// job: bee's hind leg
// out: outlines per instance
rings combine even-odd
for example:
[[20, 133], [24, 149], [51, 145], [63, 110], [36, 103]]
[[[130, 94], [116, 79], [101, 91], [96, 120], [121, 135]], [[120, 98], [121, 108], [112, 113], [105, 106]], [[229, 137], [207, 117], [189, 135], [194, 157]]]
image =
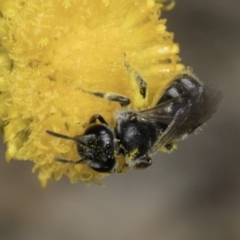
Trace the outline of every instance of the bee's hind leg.
[[146, 81], [145, 81], [143, 76], [133, 68], [132, 67], [126, 59], [126, 55], [124, 52], [124, 65], [127, 72], [129, 73], [131, 78], [133, 79], [139, 90], [139, 92], [143, 99], [145, 99], [147, 95], [147, 85]]

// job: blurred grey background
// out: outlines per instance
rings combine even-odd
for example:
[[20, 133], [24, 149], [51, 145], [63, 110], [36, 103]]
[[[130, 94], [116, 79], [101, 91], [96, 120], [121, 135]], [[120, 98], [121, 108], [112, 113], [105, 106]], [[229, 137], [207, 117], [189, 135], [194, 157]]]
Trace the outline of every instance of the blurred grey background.
[[64, 239], [104, 240], [108, 239], [117, 240], [133, 239], [142, 240], [240, 240], [240, 161], [239, 156], [240, 144], [240, 37], [240, 0], [222, 1], [215, 0], [201, 1], [178, 0], [174, 10], [162, 15], [168, 18], [168, 30], [175, 33], [175, 41], [180, 43], [182, 60], [185, 64], [193, 67], [196, 74], [204, 81], [219, 86], [225, 93], [224, 102], [219, 110], [203, 129], [202, 133], [179, 144], [179, 149], [170, 155], [160, 154], [155, 157], [154, 165], [146, 171], [133, 171], [125, 175], [113, 175], [103, 180], [107, 187], [101, 187], [93, 185], [89, 187], [80, 182], [73, 185], [65, 178], [58, 182], [50, 182], [45, 190], [41, 188], [35, 174], [31, 173], [32, 164], [27, 162], [12, 162], [8, 165], [4, 160], [3, 146], [1, 150], [0, 173], [0, 239], [9, 240], [17, 239], [22, 240]]

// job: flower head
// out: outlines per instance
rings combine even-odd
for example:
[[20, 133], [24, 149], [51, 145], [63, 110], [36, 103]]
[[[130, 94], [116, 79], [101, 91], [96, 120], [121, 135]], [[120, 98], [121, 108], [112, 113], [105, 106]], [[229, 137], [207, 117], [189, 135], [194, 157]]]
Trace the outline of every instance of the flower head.
[[[38, 170], [38, 177], [43, 187], [49, 179], [59, 179], [65, 173], [73, 183], [80, 179], [86, 182], [94, 181], [107, 175], [94, 171], [84, 164], [75, 165], [58, 163], [53, 160], [55, 156], [60, 156], [70, 159], [80, 159], [73, 143], [47, 135], [45, 130], [51, 130], [71, 136], [79, 135], [83, 133], [91, 116], [97, 113], [101, 113], [112, 127], [114, 124], [113, 113], [120, 108], [118, 103], [109, 103], [104, 99], [98, 98], [80, 90], [83, 89], [93, 91], [112, 92], [127, 96], [132, 100], [130, 107], [134, 109], [146, 108], [150, 106], [157, 91], [162, 91], [176, 73], [184, 67], [179, 62], [178, 53], [179, 49], [177, 44], [173, 43], [173, 34], [166, 31], [165, 20], [159, 18], [164, 5], [153, 0], [117, 0], [98, 0], [94, 1], [78, 0], [50, 0], [46, 1], [32, 0], [6, 0], [0, 2], [0, 10], [2, 14], [0, 21], [0, 35], [1, 39], [0, 54], [0, 126], [4, 134], [4, 140], [7, 144], [6, 159], [29, 160], [35, 162], [34, 170]], [[138, 71], [143, 75], [148, 84], [148, 101], [141, 101], [131, 76], [124, 67], [124, 57]]]

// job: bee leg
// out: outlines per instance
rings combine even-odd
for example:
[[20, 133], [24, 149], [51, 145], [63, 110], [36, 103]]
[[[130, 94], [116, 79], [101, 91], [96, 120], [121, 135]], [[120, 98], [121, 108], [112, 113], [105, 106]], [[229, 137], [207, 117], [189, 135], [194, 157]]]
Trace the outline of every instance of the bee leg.
[[130, 100], [130, 99], [121, 95], [120, 95], [113, 93], [106, 93], [94, 91], [92, 91], [94, 92], [88, 91], [81, 89], [83, 92], [93, 95], [97, 97], [100, 97], [108, 100], [109, 101], [114, 101], [119, 102], [122, 107], [125, 107], [129, 105], [131, 101]]
[[124, 65], [127, 71], [130, 75], [135, 81], [139, 89], [139, 92], [143, 99], [147, 98], [146, 97], [147, 91], [147, 84], [143, 77], [142, 75], [141, 77], [141, 74], [132, 68], [130, 64], [126, 60], [126, 55], [124, 52]]
[[97, 119], [100, 123], [101, 123], [108, 126], [108, 125], [104, 118], [99, 114], [96, 114], [92, 116], [89, 121], [89, 124], [92, 124], [96, 122]]
[[173, 147], [173, 143], [169, 143], [167, 144], [163, 147], [167, 150], [166, 151], [170, 153], [170, 151], [171, 153], [174, 148]]
[[65, 163], [76, 164], [80, 164], [81, 163], [85, 161], [82, 159], [75, 161], [67, 159], [55, 157], [54, 160], [58, 162]]

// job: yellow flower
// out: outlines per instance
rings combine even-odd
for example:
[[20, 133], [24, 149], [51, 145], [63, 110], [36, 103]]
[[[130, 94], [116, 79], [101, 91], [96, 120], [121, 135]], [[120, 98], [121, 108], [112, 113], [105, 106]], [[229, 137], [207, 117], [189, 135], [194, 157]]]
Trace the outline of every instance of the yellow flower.
[[[58, 163], [53, 160], [55, 156], [64, 157], [70, 159], [79, 159], [74, 143], [48, 135], [45, 131], [50, 130], [71, 136], [82, 135], [91, 116], [97, 113], [101, 113], [110, 125], [114, 126], [113, 113], [121, 107], [117, 104], [82, 92], [79, 88], [90, 91], [113, 92], [129, 97], [132, 102], [129, 108], [136, 109], [146, 108], [150, 106], [157, 91], [162, 91], [176, 73], [184, 67], [179, 62], [178, 53], [179, 49], [177, 44], [173, 43], [173, 34], [166, 31], [165, 20], [159, 19], [164, 1], [144, 0], [97, 0], [93, 1], [81, 0], [0, 0], [0, 10], [2, 14], [0, 18], [0, 125], [7, 145], [6, 160], [30, 160], [34, 162], [34, 170], [38, 169], [38, 177], [43, 187], [49, 179], [59, 180], [65, 173], [73, 183], [80, 179], [85, 182], [96, 181], [108, 174], [97, 173], [84, 164], [75, 165]], [[148, 84], [148, 102], [140, 101], [139, 95], [131, 76], [124, 67], [124, 54], [132, 67], [143, 75]]]

